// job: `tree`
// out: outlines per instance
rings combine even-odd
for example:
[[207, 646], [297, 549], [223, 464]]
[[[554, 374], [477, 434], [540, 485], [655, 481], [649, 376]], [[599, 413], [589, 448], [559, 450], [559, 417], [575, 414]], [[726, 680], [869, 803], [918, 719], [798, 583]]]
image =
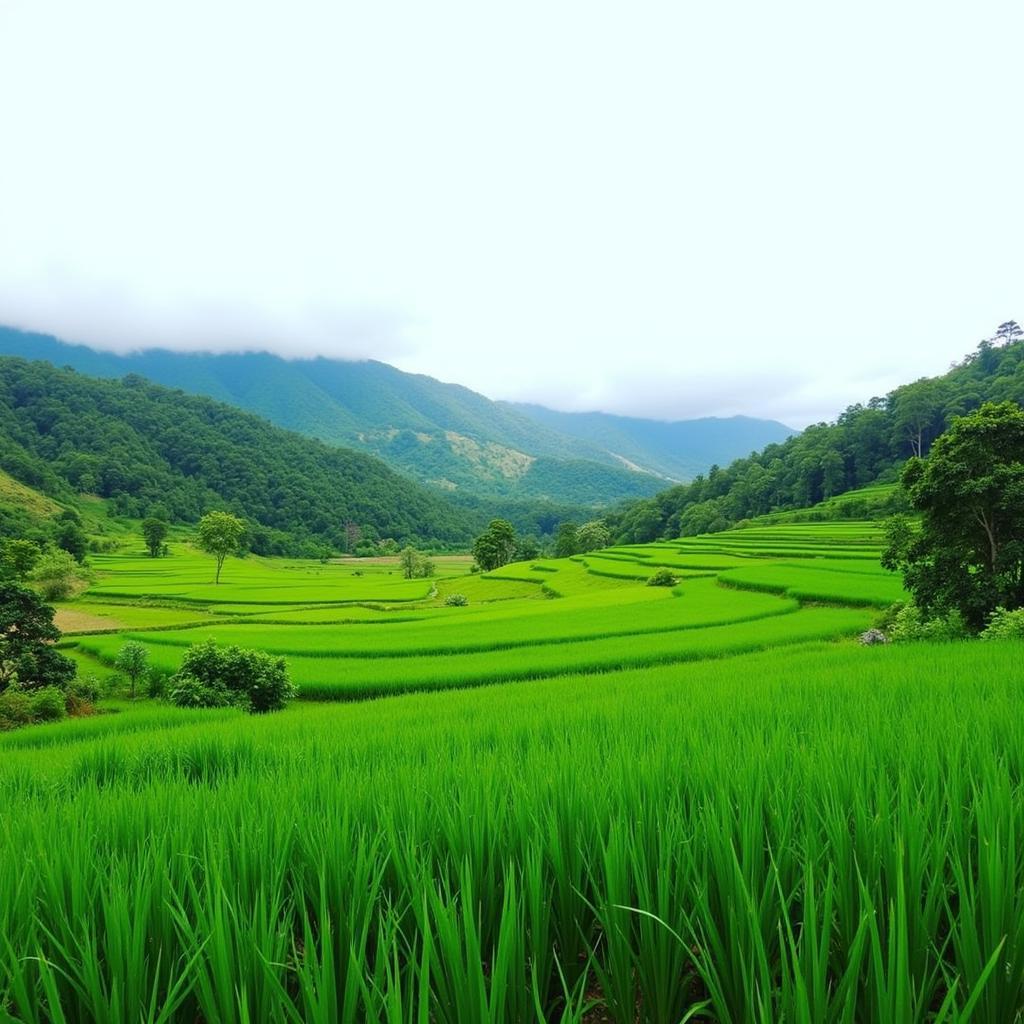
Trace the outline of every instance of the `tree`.
[[237, 553], [246, 529], [245, 524], [234, 515], [220, 511], [212, 511], [203, 516], [199, 521], [197, 538], [198, 546], [207, 553], [213, 555], [216, 560], [215, 584], [219, 584], [222, 567], [226, 557]]
[[28, 576], [29, 580], [36, 584], [44, 599], [49, 601], [64, 600], [73, 595], [88, 583], [89, 575], [70, 553], [62, 549], [56, 548], [43, 553]]
[[579, 553], [585, 553], [607, 547], [611, 542], [611, 536], [609, 530], [602, 521], [596, 520], [583, 524], [576, 533], [576, 545]]
[[559, 526], [556, 536], [554, 554], [556, 558], [569, 557], [578, 553], [578, 528], [576, 524], [571, 522], [562, 522]]
[[69, 509], [61, 512], [56, 521], [54, 536], [54, 542], [58, 547], [72, 555], [76, 561], [80, 563], [84, 561], [88, 548], [88, 539], [81, 525], [81, 521], [77, 513]]
[[1015, 320], [1010, 320], [999, 325], [995, 333], [995, 339], [1002, 344], [1007, 344], [1024, 339], [1024, 330]]
[[0, 693], [10, 687], [32, 689], [48, 686], [66, 687], [75, 674], [75, 664], [54, 648], [53, 644], [60, 639], [61, 633], [53, 622], [54, 612], [35, 592], [17, 584], [0, 582]]
[[38, 544], [32, 541], [21, 539], [12, 539], [4, 542], [0, 556], [0, 572], [5, 577], [23, 581], [29, 575], [41, 556], [42, 552]]
[[998, 606], [1011, 610], [1024, 606], [1024, 411], [1013, 402], [987, 403], [973, 413], [958, 419], [935, 441], [927, 459], [911, 458], [901, 475], [913, 509], [921, 515], [921, 528], [915, 537], [898, 522], [889, 527], [889, 544], [882, 561], [888, 568], [901, 570], [906, 585], [925, 617], [957, 610], [972, 629], [982, 629], [988, 615]]
[[149, 651], [144, 645], [136, 641], [127, 641], [121, 648], [115, 660], [114, 667], [129, 679], [131, 699], [135, 700], [137, 683], [143, 679], [148, 669], [149, 659]]
[[144, 540], [151, 557], [158, 558], [162, 551], [164, 542], [168, 534], [168, 524], [161, 519], [151, 516], [142, 521], [142, 531]]
[[534, 536], [530, 535], [529, 536], [518, 538], [515, 545], [512, 561], [532, 561], [540, 557], [541, 551], [539, 543]]
[[506, 519], [492, 519], [486, 531], [475, 540], [472, 551], [476, 562], [483, 571], [491, 571], [510, 562], [515, 552], [516, 538], [515, 530]]
[[409, 579], [431, 577], [434, 573], [434, 565], [431, 560], [411, 546], [406, 546], [399, 555], [399, 562], [404, 578]]

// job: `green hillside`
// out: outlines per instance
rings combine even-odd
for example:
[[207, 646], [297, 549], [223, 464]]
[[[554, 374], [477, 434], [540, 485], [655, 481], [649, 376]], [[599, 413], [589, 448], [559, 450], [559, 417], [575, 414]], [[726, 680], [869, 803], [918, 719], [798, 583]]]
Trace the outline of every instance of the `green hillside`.
[[355, 522], [367, 538], [392, 537], [399, 541], [416, 540], [434, 545], [465, 544], [484, 517], [455, 507], [442, 496], [403, 478], [372, 457], [307, 439], [225, 405], [129, 378], [122, 382], [99, 380], [43, 363], [0, 358], [0, 467], [18, 482], [48, 496], [69, 501], [82, 492], [105, 498], [114, 514], [140, 517], [161, 506], [174, 521], [193, 522], [208, 508], [227, 508], [252, 520], [251, 538], [255, 550], [269, 552], [308, 550], [320, 543], [343, 549], [346, 523]]
[[770, 444], [783, 441], [796, 432], [780, 423], [742, 416], [723, 418], [714, 417], [668, 422], [612, 415], [599, 412], [569, 413], [555, 411], [535, 404], [515, 403], [511, 407], [549, 428], [612, 453], [625, 464], [633, 464], [676, 480], [689, 480], [716, 465], [720, 465]]
[[[868, 485], [894, 482], [900, 466], [912, 455], [926, 455], [934, 441], [956, 417], [979, 407], [985, 401], [1011, 401], [1024, 405], [1024, 341], [998, 345], [987, 340], [942, 376], [922, 379], [897, 388], [885, 396], [849, 407], [832, 423], [817, 424], [779, 444], [770, 444], [759, 452], [645, 500], [641, 500], [609, 517], [615, 535], [624, 541], [642, 541], [722, 530], [742, 520], [816, 506]], [[889, 499], [877, 493], [864, 495], [865, 503], [846, 510], [835, 508], [836, 515], [866, 515], [876, 504], [884, 513]]]
[[[785, 428], [766, 420], [699, 421], [675, 438], [653, 440], [663, 426], [684, 429], [686, 424], [663, 425], [634, 420], [636, 438], [591, 436], [546, 424], [512, 405], [492, 401], [464, 387], [405, 372], [377, 361], [287, 360], [264, 353], [224, 355], [174, 353], [156, 350], [121, 356], [63, 343], [52, 337], [0, 328], [0, 354], [45, 360], [95, 376], [117, 378], [134, 373], [155, 382], [232, 404], [310, 437], [374, 453], [404, 474], [446, 491], [500, 499], [548, 499], [575, 505], [605, 505], [623, 499], [653, 495], [664, 486], [665, 478], [686, 479], [716, 462], [722, 463], [785, 436]], [[644, 423], [649, 426], [651, 449], [645, 448]]]

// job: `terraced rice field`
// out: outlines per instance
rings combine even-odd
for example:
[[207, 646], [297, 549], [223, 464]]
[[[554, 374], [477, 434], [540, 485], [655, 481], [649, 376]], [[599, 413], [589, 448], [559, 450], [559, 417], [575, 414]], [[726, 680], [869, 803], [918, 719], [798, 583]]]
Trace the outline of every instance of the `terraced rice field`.
[[[253, 718], [231, 710], [184, 712], [148, 701], [123, 712], [0, 735], [0, 1021], [151, 1022], [548, 1022], [673, 1024], [677, 1022], [1017, 1022], [1024, 1007], [1024, 658], [1014, 642], [862, 648], [850, 639], [902, 591], [878, 565], [879, 535], [870, 523], [774, 526], [506, 567], [494, 573], [402, 581], [394, 567], [263, 561], [228, 562], [222, 586], [212, 588], [208, 563], [184, 551], [161, 563], [111, 556], [80, 610], [116, 622], [117, 632], [85, 632], [72, 638], [82, 665], [108, 666], [127, 636], [146, 644], [157, 667], [172, 672], [188, 644], [205, 636], [284, 654], [304, 698], [284, 713]], [[645, 586], [660, 565], [681, 579], [675, 588]], [[469, 607], [445, 607], [449, 593], [466, 594]]]

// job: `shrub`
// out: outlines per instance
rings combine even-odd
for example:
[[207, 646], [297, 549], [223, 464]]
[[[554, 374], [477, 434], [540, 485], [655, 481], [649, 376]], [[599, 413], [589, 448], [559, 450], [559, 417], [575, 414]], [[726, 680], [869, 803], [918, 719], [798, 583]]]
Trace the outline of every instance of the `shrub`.
[[71, 684], [69, 688], [69, 695], [89, 703], [95, 703], [101, 697], [101, 685], [99, 679], [92, 675], [82, 677], [78, 677]]
[[167, 679], [165, 674], [156, 670], [150, 670], [147, 677], [147, 695], [151, 698], [159, 698], [163, 697], [166, 689]]
[[281, 709], [295, 695], [296, 689], [289, 679], [285, 659], [254, 650], [244, 650], [236, 646], [218, 647], [213, 639], [192, 645], [186, 652], [180, 670], [170, 681], [172, 701], [182, 707], [212, 707], [236, 704], [253, 714]]
[[647, 580], [647, 586], [675, 587], [679, 581], [668, 568], [661, 568]]
[[45, 686], [32, 691], [30, 698], [32, 720], [36, 722], [45, 722], [58, 720], [64, 718], [66, 714], [66, 696], [64, 691], [55, 686]]
[[40, 557], [28, 578], [35, 583], [44, 600], [49, 601], [63, 600], [81, 591], [88, 585], [90, 578], [88, 571], [67, 551], [57, 548], [46, 552]]
[[444, 605], [451, 607], [464, 607], [469, 605], [469, 601], [467, 597], [460, 593], [452, 593], [445, 598]]
[[231, 702], [230, 696], [226, 688], [206, 685], [194, 676], [179, 674], [172, 677], [169, 697], [172, 703], [182, 708], [207, 708], [228, 706]]
[[896, 614], [889, 632], [890, 639], [894, 642], [927, 641], [945, 641], [961, 639], [967, 636], [969, 631], [960, 611], [954, 610], [943, 616], [925, 620], [917, 605], [909, 604], [901, 608]]
[[31, 699], [26, 692], [15, 689], [9, 689], [0, 694], [0, 729], [9, 729], [32, 722], [32, 714]]
[[984, 640], [999, 639], [1024, 639], [1024, 608], [1010, 611], [1002, 607], [998, 607], [989, 615], [987, 627], [980, 633], [980, 638]]

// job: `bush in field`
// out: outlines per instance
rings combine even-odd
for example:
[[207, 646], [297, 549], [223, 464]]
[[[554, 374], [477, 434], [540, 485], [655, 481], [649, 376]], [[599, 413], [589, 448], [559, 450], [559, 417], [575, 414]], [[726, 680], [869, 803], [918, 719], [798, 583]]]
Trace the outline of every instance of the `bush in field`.
[[62, 635], [53, 622], [54, 610], [45, 604], [37, 593], [14, 583], [2, 583], [0, 587], [0, 692], [9, 688], [32, 689], [50, 685], [66, 687], [75, 674], [75, 664], [56, 650], [53, 645]]
[[65, 691], [55, 686], [46, 686], [33, 691], [30, 696], [31, 717], [33, 722], [45, 722], [58, 720], [64, 718], [67, 712], [66, 708], [67, 698]]
[[989, 617], [987, 626], [980, 635], [982, 640], [1001, 639], [1024, 639], [1024, 609], [1009, 611], [1002, 607], [998, 607]]
[[164, 542], [169, 532], [169, 525], [160, 518], [155, 516], [151, 516], [142, 521], [142, 533], [148, 551], [151, 557], [159, 557], [165, 550]]
[[32, 705], [31, 698], [28, 693], [15, 689], [9, 689], [0, 694], [0, 730], [12, 729], [32, 722]]
[[647, 580], [647, 586], [673, 587], [677, 585], [678, 580], [668, 568], [661, 568]]
[[220, 647], [211, 639], [191, 646], [186, 652], [180, 670], [170, 679], [170, 699], [177, 705], [187, 707], [213, 707], [235, 704], [253, 713], [261, 713], [280, 709], [295, 696], [296, 689], [289, 679], [285, 659], [254, 650], [245, 650], [235, 646]]
[[927, 641], [945, 641], [963, 639], [970, 633], [965, 621], [958, 611], [954, 610], [944, 615], [926, 619], [920, 609], [915, 604], [906, 604], [896, 613], [888, 632], [889, 638], [894, 642]]
[[458, 593], [452, 593], [445, 598], [444, 605], [451, 607], [464, 607], [469, 605], [469, 600], [465, 595]]

